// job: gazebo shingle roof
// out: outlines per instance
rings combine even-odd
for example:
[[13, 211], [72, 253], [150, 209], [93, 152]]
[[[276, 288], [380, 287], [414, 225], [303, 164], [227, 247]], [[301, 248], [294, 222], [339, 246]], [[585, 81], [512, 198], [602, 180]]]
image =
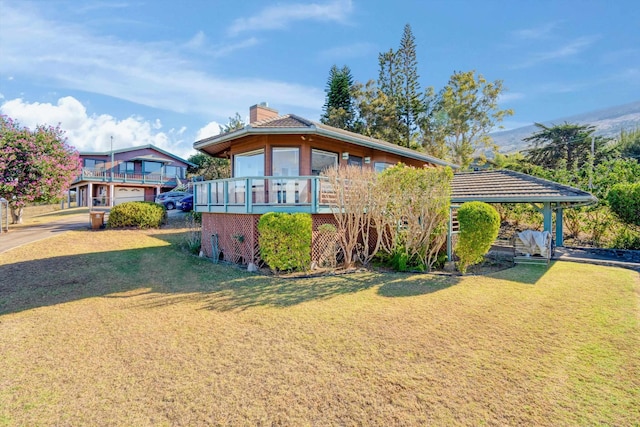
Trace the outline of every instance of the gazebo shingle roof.
[[480, 201], [496, 203], [542, 202], [553, 202], [573, 204], [590, 203], [597, 201], [595, 197], [589, 193], [575, 188], [522, 173], [508, 170], [499, 170], [497, 171], [485, 171], [456, 173], [453, 180], [451, 201], [455, 204], [470, 201]]

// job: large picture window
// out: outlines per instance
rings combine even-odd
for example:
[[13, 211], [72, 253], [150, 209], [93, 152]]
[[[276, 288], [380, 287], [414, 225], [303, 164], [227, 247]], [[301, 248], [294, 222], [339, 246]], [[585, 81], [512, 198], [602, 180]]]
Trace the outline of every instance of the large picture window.
[[88, 159], [84, 159], [84, 167], [97, 170], [100, 169], [104, 169], [105, 165], [105, 161], [103, 160]]
[[143, 164], [143, 173], [146, 174], [160, 174], [163, 164], [159, 162], [148, 161], [144, 161]]
[[258, 150], [250, 152], [234, 155], [234, 164], [233, 177], [245, 177], [264, 176], [264, 150]]
[[312, 149], [311, 164], [311, 175], [318, 176], [325, 170], [338, 165], [338, 154], [330, 152], [314, 149]]
[[273, 148], [272, 153], [272, 176], [299, 176], [299, 148], [294, 147], [288, 148]]
[[135, 170], [135, 163], [133, 162], [123, 162], [119, 164], [119, 173], [124, 174], [133, 174]]
[[164, 175], [168, 177], [173, 177], [184, 178], [184, 169], [183, 167], [173, 166], [165, 166], [165, 170]]

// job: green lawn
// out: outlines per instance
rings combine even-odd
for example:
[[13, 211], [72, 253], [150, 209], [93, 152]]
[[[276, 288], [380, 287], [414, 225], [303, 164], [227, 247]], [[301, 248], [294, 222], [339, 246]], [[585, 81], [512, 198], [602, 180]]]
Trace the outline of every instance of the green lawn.
[[639, 425], [640, 413], [640, 279], [638, 273], [623, 269], [557, 262], [548, 269], [538, 266], [521, 266], [483, 277], [455, 278], [427, 275], [365, 273], [308, 279], [284, 279], [253, 275], [234, 267], [213, 264], [181, 252], [174, 244], [182, 238], [179, 230], [76, 231], [0, 254], [0, 425], [329, 425]]

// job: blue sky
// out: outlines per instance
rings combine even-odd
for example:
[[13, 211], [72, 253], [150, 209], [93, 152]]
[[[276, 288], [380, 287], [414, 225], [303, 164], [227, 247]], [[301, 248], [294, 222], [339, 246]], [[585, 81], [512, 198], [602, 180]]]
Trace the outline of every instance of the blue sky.
[[82, 151], [108, 150], [111, 135], [117, 148], [151, 143], [185, 157], [193, 153], [191, 144], [197, 138], [217, 133], [218, 127], [237, 112], [247, 118], [249, 105], [264, 101], [282, 113], [294, 113], [313, 120], [320, 118], [328, 72], [333, 64], [350, 66], [355, 80], [365, 82], [378, 76], [378, 53], [398, 46], [405, 23], [411, 24], [415, 36], [421, 86], [440, 90], [454, 71], [476, 70], [490, 80], [502, 79], [508, 90], [501, 99], [501, 107], [516, 111], [504, 124], [508, 129], [640, 100], [640, 6], [637, 1], [617, 0], [420, 1], [400, 0], [391, 1], [361, 0], [269, 1], [59, 0], [23, 1], [0, 0], [0, 111], [29, 126], [60, 123], [72, 144]]

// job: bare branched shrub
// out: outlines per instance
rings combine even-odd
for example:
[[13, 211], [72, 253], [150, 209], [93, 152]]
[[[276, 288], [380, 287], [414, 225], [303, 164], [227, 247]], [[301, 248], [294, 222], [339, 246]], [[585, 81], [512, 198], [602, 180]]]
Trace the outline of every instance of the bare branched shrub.
[[398, 165], [378, 175], [372, 169], [350, 166], [331, 169], [325, 172], [333, 195], [330, 206], [336, 220], [339, 244], [344, 254], [345, 266], [349, 267], [357, 260], [366, 266], [380, 249], [390, 255], [403, 250], [407, 259], [416, 259], [429, 270], [436, 261], [438, 252], [445, 242], [449, 210], [451, 170], [440, 168], [426, 168], [420, 169]]
[[431, 269], [437, 258], [437, 254], [446, 241], [450, 201], [452, 173], [449, 168], [424, 168], [420, 169], [409, 167], [400, 164], [386, 170], [378, 179], [378, 193], [390, 195], [385, 215], [387, 221], [390, 238], [384, 239], [386, 251], [390, 254], [402, 251], [407, 259], [417, 258], [427, 270]]
[[338, 240], [344, 255], [344, 262], [346, 267], [351, 267], [357, 258], [364, 264], [368, 263], [380, 246], [380, 236], [372, 231], [378, 223], [372, 217], [379, 215], [375, 194], [375, 182], [376, 176], [375, 171], [369, 168], [362, 168], [355, 166], [346, 166], [327, 170], [324, 174], [328, 179], [330, 188], [334, 195], [331, 199], [330, 207], [337, 223]]

